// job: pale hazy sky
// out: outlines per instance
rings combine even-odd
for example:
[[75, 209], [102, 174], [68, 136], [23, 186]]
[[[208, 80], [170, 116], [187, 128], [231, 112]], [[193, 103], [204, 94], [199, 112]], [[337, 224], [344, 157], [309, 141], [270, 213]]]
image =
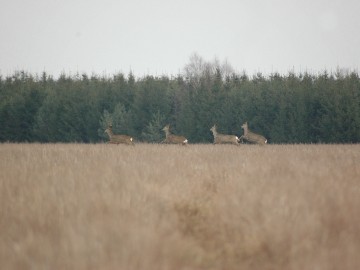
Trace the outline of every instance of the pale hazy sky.
[[44, 71], [55, 76], [62, 72], [74, 74], [79, 73], [113, 74], [119, 72], [128, 74], [131, 69], [137, 76], [147, 75], [178, 74], [189, 61], [190, 55], [195, 52], [208, 61], [216, 57], [221, 61], [225, 59], [239, 72], [245, 71], [250, 75], [256, 72], [270, 73], [277, 71], [283, 73], [291, 70], [317, 72], [325, 69], [334, 71], [338, 67], [359, 71], [360, 63], [360, 0], [152, 0], [145, 1], [133, 0], [0, 0], [0, 74], [5, 75], [11, 74], [16, 70], [24, 70], [33, 73], [40, 73]]

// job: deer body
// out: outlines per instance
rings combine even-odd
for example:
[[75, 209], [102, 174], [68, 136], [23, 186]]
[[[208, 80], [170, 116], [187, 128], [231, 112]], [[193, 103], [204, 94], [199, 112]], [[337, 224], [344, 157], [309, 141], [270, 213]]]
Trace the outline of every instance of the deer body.
[[170, 133], [170, 126], [168, 125], [164, 127], [163, 130], [165, 133], [166, 138], [165, 139], [163, 142], [163, 143], [174, 144], [181, 144], [185, 145], [188, 144], [188, 140], [183, 136], [181, 136], [175, 135]]
[[116, 144], [125, 144], [134, 145], [133, 138], [130, 136], [126, 135], [122, 135], [114, 134], [112, 130], [112, 126], [109, 126], [105, 131], [105, 133], [107, 133], [109, 137], [109, 143]]
[[247, 122], [246, 122], [241, 126], [244, 131], [244, 135], [241, 136], [241, 139], [244, 139], [249, 142], [252, 143], [263, 145], [267, 143], [267, 139], [263, 136], [255, 133], [249, 130]]
[[229, 135], [221, 134], [216, 131], [216, 125], [214, 125], [210, 130], [212, 131], [214, 138], [214, 144], [233, 144], [238, 145], [239, 143], [239, 139], [237, 136], [233, 135]]

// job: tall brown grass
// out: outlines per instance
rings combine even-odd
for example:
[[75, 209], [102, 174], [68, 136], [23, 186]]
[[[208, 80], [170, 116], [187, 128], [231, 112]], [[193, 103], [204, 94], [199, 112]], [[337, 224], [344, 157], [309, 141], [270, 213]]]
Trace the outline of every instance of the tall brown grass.
[[0, 265], [3, 269], [171, 269], [360, 269], [360, 145], [268, 145], [264, 147], [253, 145], [243, 145], [236, 147], [229, 145], [190, 145], [186, 147], [175, 145], [137, 145], [133, 147], [122, 145], [48, 144], [0, 144]]

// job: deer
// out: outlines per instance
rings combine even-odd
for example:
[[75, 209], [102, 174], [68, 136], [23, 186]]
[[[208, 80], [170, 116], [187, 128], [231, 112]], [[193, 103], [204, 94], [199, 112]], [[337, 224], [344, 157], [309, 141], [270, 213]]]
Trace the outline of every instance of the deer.
[[214, 138], [214, 144], [232, 144], [239, 145], [239, 138], [235, 135], [227, 135], [218, 133], [216, 129], [216, 125], [214, 123], [214, 126], [209, 130], [212, 131]]
[[170, 125], [168, 124], [162, 129], [165, 133], [166, 138], [163, 141], [163, 143], [172, 144], [179, 144], [186, 145], [188, 144], [188, 140], [183, 136], [175, 135], [170, 133]]
[[245, 139], [247, 141], [251, 143], [263, 145], [267, 143], [267, 139], [263, 136], [255, 133], [251, 131], [250, 130], [248, 127], [248, 123], [246, 122], [241, 126], [244, 131], [244, 133], [240, 138], [241, 140]]
[[110, 140], [109, 141], [108, 143], [115, 144], [123, 144], [134, 145], [133, 139], [131, 136], [125, 135], [114, 134], [112, 130], [112, 126], [111, 123], [105, 131], [108, 135]]

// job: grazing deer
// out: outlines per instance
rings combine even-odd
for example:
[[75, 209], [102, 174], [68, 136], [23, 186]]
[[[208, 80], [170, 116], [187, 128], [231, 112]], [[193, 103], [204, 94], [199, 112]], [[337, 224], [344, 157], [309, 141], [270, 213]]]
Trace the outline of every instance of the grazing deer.
[[181, 136], [175, 135], [170, 133], [170, 127], [171, 126], [167, 125], [162, 129], [165, 133], [165, 137], [166, 136], [165, 140], [163, 140], [163, 143], [174, 144], [179, 144], [186, 145], [188, 144], [188, 140], [183, 136]]
[[214, 138], [214, 144], [232, 144], [239, 145], [239, 139], [237, 136], [233, 135], [229, 135], [221, 134], [216, 131], [216, 125], [214, 125], [210, 130], [212, 131]]
[[240, 139], [244, 139], [249, 142], [252, 143], [263, 145], [267, 143], [267, 139], [263, 136], [255, 133], [249, 130], [247, 121], [241, 126], [244, 131], [244, 133], [240, 138]]
[[112, 125], [109, 125], [107, 129], [106, 128], [105, 133], [107, 133], [110, 139], [108, 143], [117, 144], [124, 143], [122, 144], [134, 145], [133, 138], [130, 136], [126, 135], [122, 135], [114, 134], [112, 130]]

